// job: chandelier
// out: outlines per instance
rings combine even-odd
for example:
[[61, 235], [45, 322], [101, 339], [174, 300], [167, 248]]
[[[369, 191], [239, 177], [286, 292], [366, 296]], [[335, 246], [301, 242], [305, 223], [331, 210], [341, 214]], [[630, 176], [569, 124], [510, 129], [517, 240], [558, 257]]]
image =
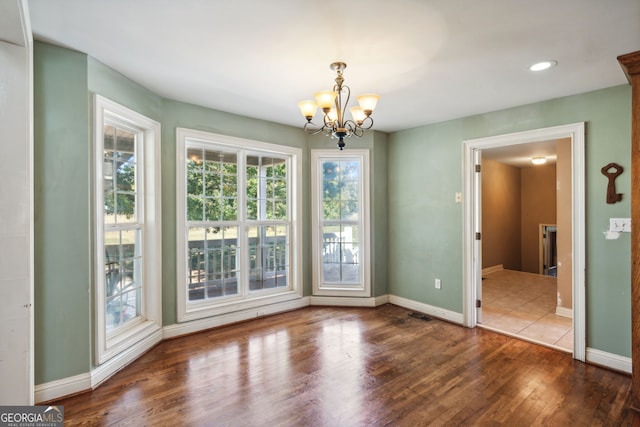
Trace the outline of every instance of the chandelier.
[[[373, 122], [371, 115], [377, 103], [379, 96], [375, 94], [364, 94], [357, 97], [359, 106], [350, 107], [351, 119], [346, 119], [346, 110], [350, 97], [350, 88], [344, 84], [343, 71], [347, 66], [344, 62], [334, 62], [329, 67], [337, 73], [333, 90], [318, 92], [314, 94], [315, 100], [306, 100], [298, 103], [301, 112], [307, 121], [304, 126], [304, 130], [309, 134], [316, 134], [320, 133], [338, 139], [338, 146], [341, 151], [345, 146], [344, 138], [353, 136], [362, 137], [365, 131], [371, 129]], [[311, 122], [319, 106], [323, 112], [323, 125], [319, 127]]]

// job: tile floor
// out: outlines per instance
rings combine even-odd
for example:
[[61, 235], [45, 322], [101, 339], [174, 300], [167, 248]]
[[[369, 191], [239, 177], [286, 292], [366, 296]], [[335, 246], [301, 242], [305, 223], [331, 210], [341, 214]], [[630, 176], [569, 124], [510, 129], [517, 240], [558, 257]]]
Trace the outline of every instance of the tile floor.
[[480, 326], [564, 351], [572, 352], [573, 346], [573, 336], [572, 319], [556, 315], [556, 278], [529, 273], [507, 270], [501, 270], [483, 275], [482, 285], [483, 317]]

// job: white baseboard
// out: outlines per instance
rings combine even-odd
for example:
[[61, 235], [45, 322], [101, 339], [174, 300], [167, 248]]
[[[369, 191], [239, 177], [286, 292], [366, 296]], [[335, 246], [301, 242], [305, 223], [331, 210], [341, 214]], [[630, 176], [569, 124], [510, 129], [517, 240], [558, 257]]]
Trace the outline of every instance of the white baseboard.
[[375, 299], [375, 307], [389, 303], [389, 300], [390, 296], [388, 295], [381, 295], [383, 296], [374, 297]]
[[310, 296], [310, 306], [331, 306], [354, 307], [376, 307], [388, 302], [388, 294], [383, 296], [375, 297], [341, 297], [319, 296]]
[[492, 266], [482, 269], [482, 275], [492, 273], [498, 271], [500, 271], [504, 269], [503, 264], [498, 264], [500, 265], [496, 265]]
[[556, 308], [555, 314], [559, 316], [570, 318], [573, 318], [573, 309], [564, 307], [558, 306]]
[[304, 297], [292, 300], [254, 308], [242, 310], [213, 317], [206, 318], [170, 325], [163, 327], [163, 339], [168, 339], [205, 330], [216, 327], [264, 316], [306, 307], [310, 305], [309, 297]]
[[61, 397], [78, 393], [85, 391], [91, 388], [91, 373], [83, 373], [77, 375], [41, 384], [35, 386], [35, 400], [36, 404], [57, 399]]
[[409, 309], [414, 310], [454, 323], [461, 325], [463, 324], [463, 314], [437, 307], [393, 295], [389, 295], [389, 303], [394, 304]]
[[39, 403], [53, 400], [92, 389], [96, 387], [132, 362], [162, 340], [162, 331], [159, 329], [141, 341], [125, 351], [115, 356], [101, 365], [96, 367], [89, 372], [41, 384], [35, 386], [35, 402]]
[[586, 348], [586, 360], [587, 362], [614, 370], [630, 374], [632, 373], [632, 360], [630, 357], [626, 357], [590, 348]]
[[141, 356], [158, 343], [162, 341], [163, 335], [161, 329], [158, 329], [144, 339], [100, 365], [91, 370], [91, 389], [96, 387]]

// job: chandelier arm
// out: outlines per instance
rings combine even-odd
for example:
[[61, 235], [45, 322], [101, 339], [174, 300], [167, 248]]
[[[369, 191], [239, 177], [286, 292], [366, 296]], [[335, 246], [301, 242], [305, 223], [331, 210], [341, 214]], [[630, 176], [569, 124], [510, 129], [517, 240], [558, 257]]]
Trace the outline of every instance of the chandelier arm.
[[343, 127], [347, 129], [349, 133], [353, 133], [354, 132], [358, 129], [358, 125], [352, 120], [346, 120], [344, 123]]
[[364, 133], [364, 129], [361, 128], [358, 124], [351, 120], [349, 120], [345, 122], [345, 126], [349, 131], [349, 136], [353, 135], [357, 137], [362, 137]]
[[303, 130], [308, 134], [313, 135], [317, 134], [321, 132], [325, 129], [325, 126], [321, 127], [317, 127], [313, 122], [310, 121], [304, 124]]
[[[341, 85], [335, 85], [334, 89], [338, 94], [335, 101], [336, 108], [338, 119], [338, 127], [344, 127], [347, 121], [346, 116], [346, 109], [349, 103], [350, 99], [350, 90], [349, 86], [340, 84]], [[346, 95], [346, 99], [344, 103], [342, 100], [343, 91]]]
[[334, 125], [334, 121], [331, 120], [329, 116], [329, 114], [324, 114], [323, 119], [324, 124], [323, 125], [323, 129], [326, 128], [333, 128], [335, 124]]
[[358, 127], [364, 130], [368, 130], [372, 128], [373, 124], [373, 120], [371, 116], [367, 116], [359, 125]]

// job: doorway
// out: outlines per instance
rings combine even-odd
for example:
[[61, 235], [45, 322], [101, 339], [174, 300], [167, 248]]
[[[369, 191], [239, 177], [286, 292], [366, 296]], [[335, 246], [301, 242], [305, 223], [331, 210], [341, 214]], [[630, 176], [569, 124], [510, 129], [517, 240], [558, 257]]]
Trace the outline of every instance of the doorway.
[[584, 123], [567, 125], [464, 141], [463, 158], [465, 204], [464, 209], [464, 252], [463, 257], [464, 269], [463, 273], [464, 283], [464, 322], [466, 326], [473, 327], [482, 322], [482, 248], [481, 239], [482, 233], [481, 208], [482, 204], [481, 177], [481, 168], [475, 166], [481, 164], [483, 150], [499, 147], [505, 147], [566, 138], [570, 139], [571, 151], [571, 184], [570, 201], [573, 207], [570, 212], [571, 218], [570, 246], [573, 262], [569, 267], [571, 271], [571, 297], [573, 304], [573, 358], [584, 361], [585, 357], [585, 325], [584, 310], [585, 306], [584, 281], [585, 248], [584, 235]]

